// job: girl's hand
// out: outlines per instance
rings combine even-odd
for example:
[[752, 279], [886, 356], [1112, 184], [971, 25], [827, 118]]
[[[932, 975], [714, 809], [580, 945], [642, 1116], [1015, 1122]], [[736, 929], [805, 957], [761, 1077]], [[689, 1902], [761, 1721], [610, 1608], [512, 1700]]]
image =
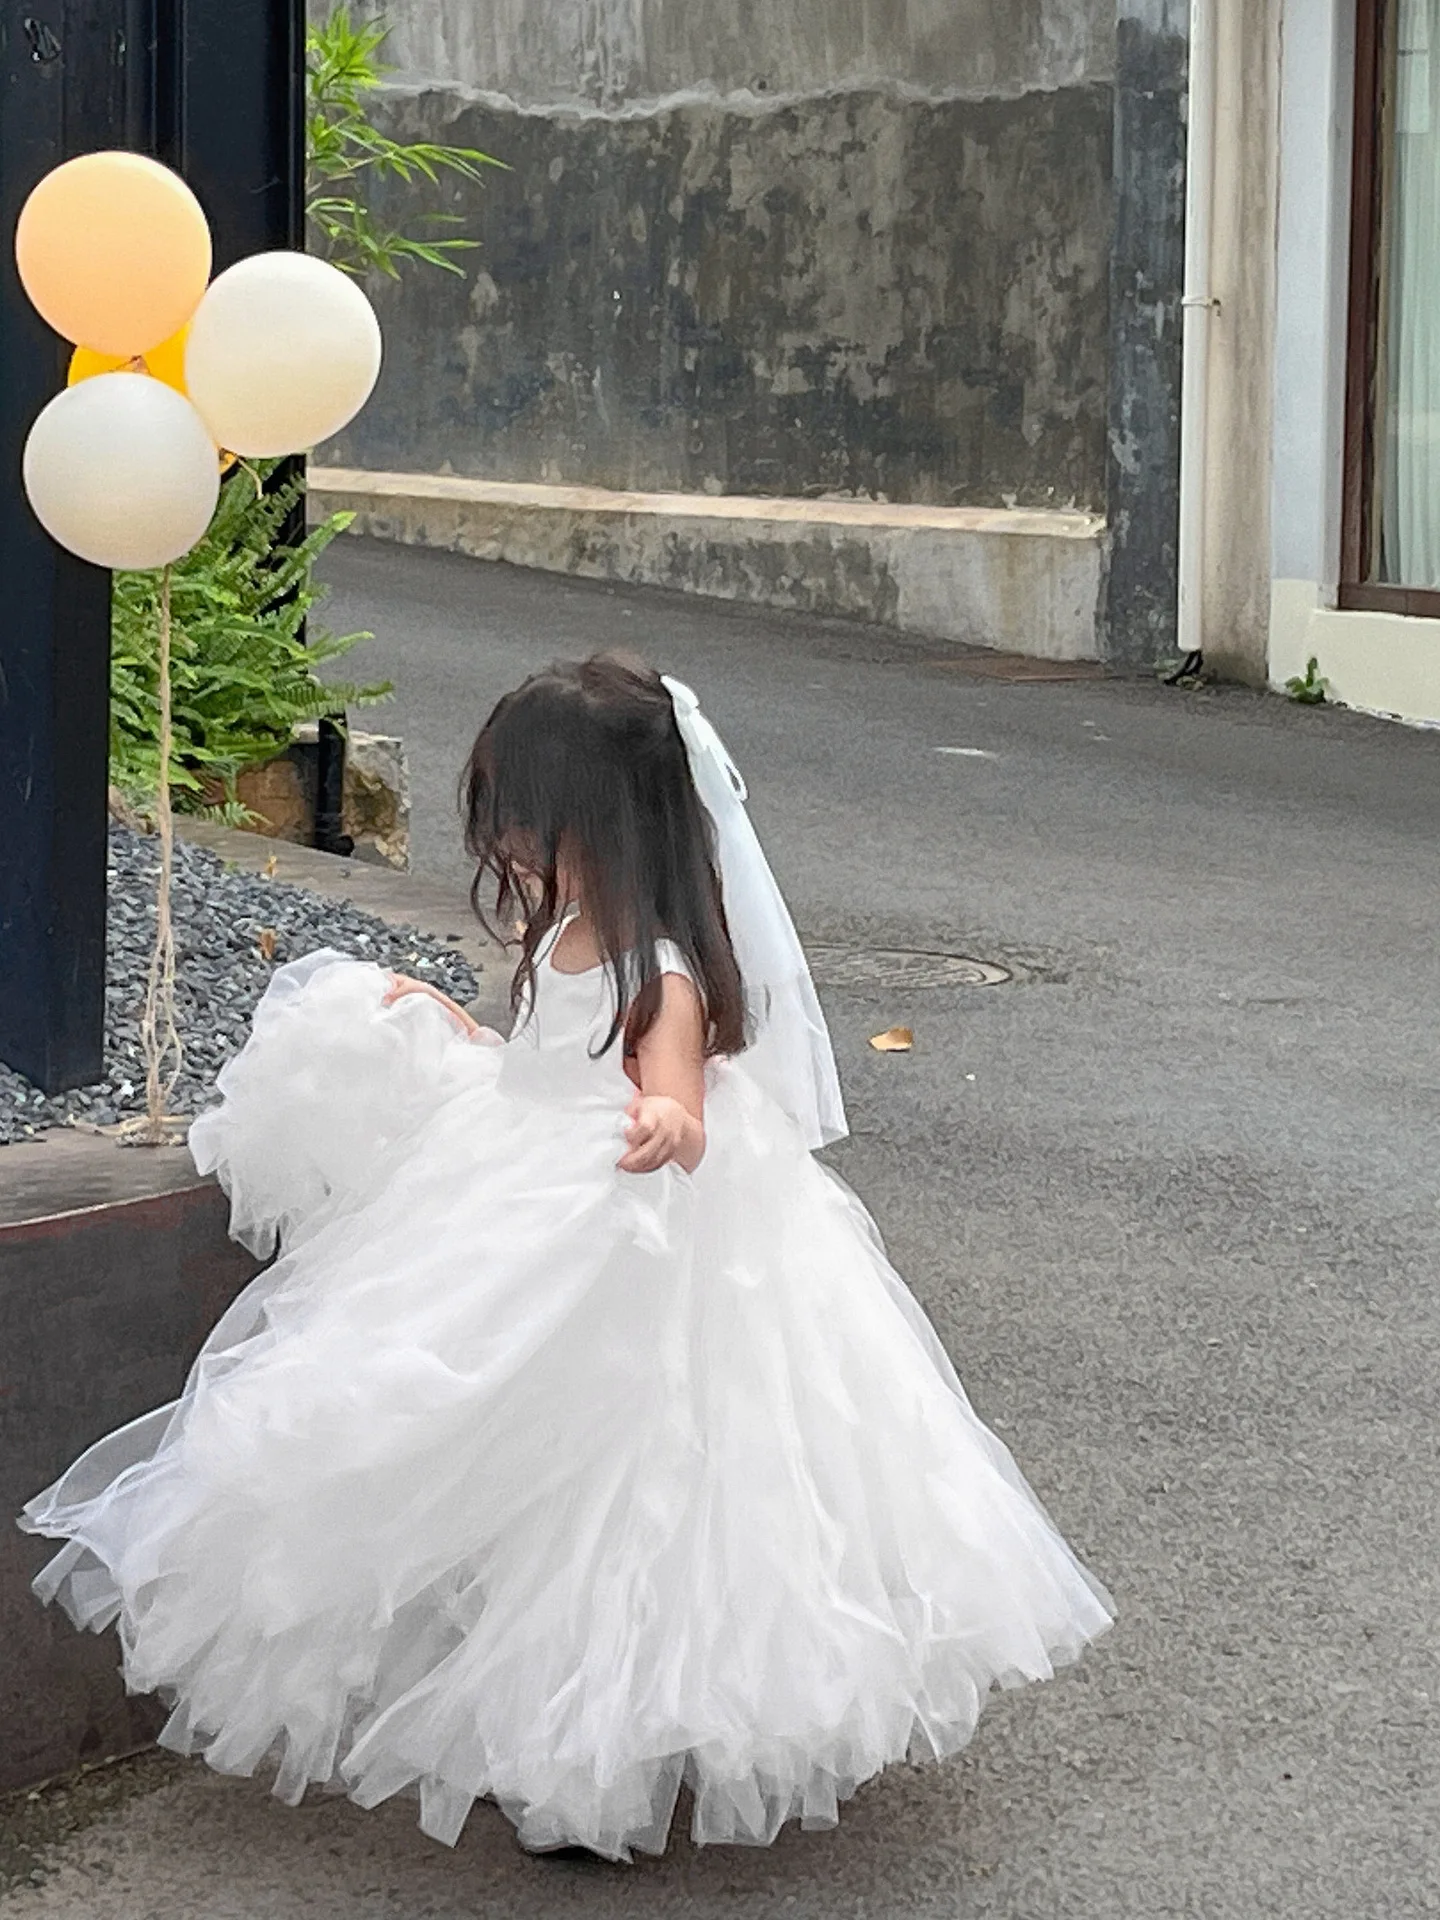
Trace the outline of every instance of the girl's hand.
[[389, 976], [391, 984], [381, 1003], [388, 1008], [406, 996], [417, 995], [432, 998], [458, 1023], [468, 1038], [474, 1038], [483, 1031], [467, 1012], [433, 984], [392, 972]]
[[704, 1129], [678, 1100], [668, 1096], [637, 1093], [627, 1110], [627, 1151], [617, 1164], [620, 1171], [637, 1174], [653, 1172], [673, 1162], [692, 1173], [704, 1152]]

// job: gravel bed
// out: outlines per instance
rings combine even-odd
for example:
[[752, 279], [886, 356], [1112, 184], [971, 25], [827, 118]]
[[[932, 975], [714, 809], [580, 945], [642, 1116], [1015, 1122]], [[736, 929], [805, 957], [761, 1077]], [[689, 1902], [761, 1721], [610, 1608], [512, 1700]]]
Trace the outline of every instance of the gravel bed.
[[[177, 1021], [185, 1053], [184, 1069], [169, 1103], [172, 1113], [193, 1115], [210, 1103], [215, 1074], [247, 1038], [249, 1019], [276, 966], [327, 946], [433, 982], [464, 1006], [478, 993], [475, 976], [466, 959], [442, 943], [299, 887], [234, 870], [208, 850], [176, 843], [173, 904], [177, 957]], [[46, 1129], [79, 1121], [104, 1126], [144, 1110], [145, 1094], [139, 1024], [154, 933], [159, 844], [151, 837], [114, 825], [110, 831], [106, 1014], [106, 1076], [97, 1084], [48, 1099], [19, 1074], [0, 1064], [0, 1146], [35, 1137]]]

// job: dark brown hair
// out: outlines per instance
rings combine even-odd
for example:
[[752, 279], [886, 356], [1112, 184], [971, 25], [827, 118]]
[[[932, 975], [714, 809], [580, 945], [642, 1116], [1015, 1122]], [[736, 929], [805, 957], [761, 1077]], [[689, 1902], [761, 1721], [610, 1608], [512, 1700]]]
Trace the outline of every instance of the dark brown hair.
[[616, 1014], [602, 1052], [624, 1034], [627, 1045], [637, 1045], [657, 1017], [660, 1001], [657, 941], [673, 941], [692, 971], [704, 1004], [707, 1055], [738, 1054], [746, 1043], [743, 987], [724, 917], [711, 824], [694, 786], [669, 694], [658, 673], [638, 658], [607, 652], [579, 662], [560, 662], [533, 676], [499, 702], [477, 737], [461, 782], [466, 845], [478, 864], [471, 895], [478, 917], [490, 926], [482, 900], [489, 878], [498, 883], [493, 915], [502, 928], [519, 912], [525, 922], [511, 996], [516, 1017], [532, 1003], [537, 955], [569, 903], [560, 896], [560, 863], [578, 872], [583, 906], [614, 988]]

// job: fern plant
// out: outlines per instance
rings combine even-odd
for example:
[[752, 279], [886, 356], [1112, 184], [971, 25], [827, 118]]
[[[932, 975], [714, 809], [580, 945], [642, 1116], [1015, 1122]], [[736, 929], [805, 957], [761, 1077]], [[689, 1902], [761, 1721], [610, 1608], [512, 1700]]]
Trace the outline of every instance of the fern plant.
[[[315, 670], [347, 654], [367, 633], [338, 636], [304, 624], [328, 591], [313, 578], [313, 561], [349, 523], [350, 515], [333, 514], [294, 546], [282, 543], [282, 528], [305, 490], [299, 475], [270, 489], [263, 486], [278, 462], [235, 473], [224, 485], [216, 514], [204, 539], [173, 568], [171, 596], [174, 747], [170, 771], [175, 805], [183, 811], [205, 811], [217, 784], [225, 797], [219, 811], [237, 824], [244, 817], [234, 790], [239, 773], [286, 750], [297, 723], [384, 699], [391, 685], [320, 682]], [[159, 775], [157, 649], [161, 573], [116, 573], [112, 588], [111, 781], [128, 800], [145, 807], [157, 790]]]
[[438, 187], [444, 172], [478, 183], [485, 169], [504, 165], [476, 149], [425, 142], [401, 143], [379, 130], [370, 118], [369, 103], [391, 69], [379, 59], [390, 30], [382, 18], [354, 23], [349, 4], [340, 4], [307, 31], [307, 216], [320, 242], [318, 250], [335, 265], [356, 275], [377, 271], [398, 280], [403, 262], [422, 262], [456, 274], [464, 272], [454, 255], [477, 247], [476, 240], [443, 231], [464, 224], [461, 216], [433, 212], [419, 216], [427, 235], [408, 234], [377, 221], [366, 201], [366, 182], [387, 179]]

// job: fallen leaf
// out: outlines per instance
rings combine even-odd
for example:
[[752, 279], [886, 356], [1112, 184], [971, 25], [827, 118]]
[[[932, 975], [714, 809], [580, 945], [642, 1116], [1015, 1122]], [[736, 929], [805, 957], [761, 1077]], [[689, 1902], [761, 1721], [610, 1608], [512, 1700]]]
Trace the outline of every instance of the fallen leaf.
[[869, 1044], [873, 1050], [884, 1053], [910, 1052], [913, 1048], [914, 1042], [913, 1030], [907, 1027], [895, 1027], [871, 1038]]
[[267, 858], [262, 869], [262, 876], [268, 879], [273, 879], [278, 871], [278, 856], [273, 854]]
[[278, 936], [276, 928], [263, 928], [259, 934], [257, 944], [260, 955], [267, 962], [274, 960]]

